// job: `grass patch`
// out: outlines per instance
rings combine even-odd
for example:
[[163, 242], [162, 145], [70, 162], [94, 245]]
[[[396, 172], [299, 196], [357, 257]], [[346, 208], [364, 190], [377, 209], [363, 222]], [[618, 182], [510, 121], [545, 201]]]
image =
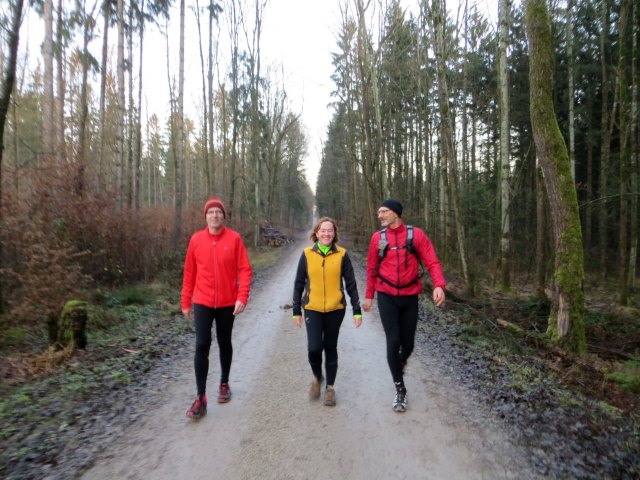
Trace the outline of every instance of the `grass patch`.
[[136, 285], [119, 290], [114, 296], [118, 303], [125, 306], [132, 305], [146, 305], [153, 302], [153, 296], [146, 287], [140, 285]]
[[280, 256], [282, 250], [270, 247], [259, 247], [257, 248], [252, 248], [248, 250], [249, 259], [254, 272], [264, 270], [276, 264]]
[[640, 359], [635, 358], [621, 364], [620, 370], [607, 374], [606, 378], [618, 383], [623, 390], [630, 393], [640, 393]]

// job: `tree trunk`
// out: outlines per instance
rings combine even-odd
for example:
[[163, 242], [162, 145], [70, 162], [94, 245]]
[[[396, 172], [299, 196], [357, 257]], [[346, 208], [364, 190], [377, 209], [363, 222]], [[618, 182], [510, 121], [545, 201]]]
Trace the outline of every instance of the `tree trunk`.
[[609, 165], [612, 132], [613, 128], [616, 108], [615, 100], [610, 112], [609, 107], [609, 79], [606, 51], [609, 34], [609, 5], [608, 0], [603, 0], [601, 5], [602, 11], [602, 23], [603, 27], [600, 36], [600, 54], [602, 94], [601, 103], [601, 136], [600, 147], [599, 202], [598, 220], [599, 236], [599, 258], [601, 277], [603, 281], [606, 277], [609, 269], [608, 258], [608, 216], [607, 205], [608, 201]]
[[530, 115], [536, 149], [542, 170], [550, 206], [555, 248], [555, 276], [552, 312], [550, 318], [548, 332], [552, 339], [568, 351], [583, 354], [586, 350], [586, 343], [584, 319], [584, 296], [583, 291], [584, 269], [581, 228], [575, 186], [573, 181], [567, 149], [559, 128], [554, 109], [552, 93], [553, 83], [553, 42], [548, 14], [545, 0], [526, 0], [526, 25], [530, 56]]
[[99, 108], [99, 131], [101, 132], [99, 141], [98, 164], [98, 177], [97, 182], [99, 188], [103, 188], [104, 162], [104, 154], [106, 138], [105, 133], [106, 99], [106, 86], [108, 74], [107, 67], [108, 63], [108, 37], [111, 13], [111, 0], [103, 0], [103, 14], [104, 18], [103, 29], [103, 38], [101, 60], [100, 89]]
[[57, 108], [54, 109], [57, 114], [57, 120], [54, 124], [55, 138], [55, 157], [58, 165], [62, 165], [66, 155], [65, 128], [65, 91], [64, 64], [65, 41], [63, 31], [63, 9], [62, 0], [58, 0], [58, 11], [56, 32], [56, 40], [57, 46], [56, 51], [57, 73], [57, 98], [55, 104]]
[[629, 148], [629, 109], [630, 105], [629, 90], [629, 82], [627, 66], [631, 59], [626, 45], [630, 27], [631, 4], [630, 0], [622, 0], [620, 9], [619, 32], [619, 51], [618, 74], [619, 116], [618, 123], [620, 142], [619, 166], [620, 182], [619, 190], [620, 196], [620, 204], [618, 246], [619, 268], [618, 274], [619, 294], [619, 303], [624, 306], [629, 304], [629, 231], [630, 209], [630, 178], [631, 174]]
[[510, 257], [511, 243], [510, 238], [511, 234], [510, 229], [510, 143], [509, 102], [509, 80], [507, 60], [507, 49], [509, 30], [509, 21], [510, 15], [509, 0], [499, 0], [499, 65], [498, 70], [499, 92], [500, 136], [500, 176], [501, 222], [500, 257], [500, 286], [503, 291], [510, 291], [510, 279], [511, 261]]
[[[376, 173], [376, 163], [372, 125], [372, 117], [371, 112], [373, 100], [372, 83], [375, 74], [369, 52], [370, 44], [367, 32], [362, 0], [358, 0], [356, 5], [358, 20], [358, 58], [361, 87], [361, 112], [360, 119], [362, 127], [363, 139], [363, 172], [365, 184], [367, 203], [367, 215], [371, 220], [371, 229], [376, 229], [375, 216], [375, 208], [380, 196], [387, 195], [383, 190], [377, 188], [378, 184]], [[382, 174], [384, 178], [384, 170]]]
[[208, 72], [207, 76], [208, 82], [208, 97], [207, 95], [208, 113], [207, 119], [208, 125], [208, 152], [207, 165], [211, 165], [208, 169], [209, 175], [207, 186], [209, 193], [216, 191], [216, 163], [214, 153], [214, 117], [213, 80], [214, 51], [213, 46], [213, 21], [216, 17], [215, 3], [211, 0], [209, 6], [209, 18], [208, 57]]
[[53, 43], [54, 45], [53, 32], [53, 9], [52, 0], [44, 0], [44, 7], [45, 37], [43, 46], [44, 74], [44, 93], [42, 109], [42, 150], [45, 158], [52, 158], [55, 150], [54, 143], [55, 124], [54, 115], [54, 83], [53, 78], [54, 62]]
[[[23, 5], [23, 0], [16, 0], [11, 17], [11, 23], [6, 33], [8, 38], [7, 47], [8, 55], [6, 67], [3, 73], [2, 83], [0, 85], [0, 224], [3, 224], [3, 191], [2, 186], [4, 181], [2, 174], [3, 168], [4, 134], [7, 116], [16, 76], [17, 60], [17, 55], [19, 43], [19, 36]], [[0, 280], [0, 313], [3, 310], [2, 306], [5, 305], [4, 297], [3, 282]], [[2, 242], [0, 242], [0, 271], [4, 266], [2, 261], [3, 255]]]
[[177, 115], [178, 128], [176, 140], [175, 182], [176, 190], [174, 220], [173, 244], [176, 249], [178, 248], [182, 230], [182, 213], [184, 197], [184, 183], [183, 174], [185, 167], [185, 140], [184, 117], [184, 62], [185, 26], [185, 0], [180, 0], [180, 28], [179, 51], [179, 76], [178, 80]]
[[262, 219], [262, 191], [261, 187], [262, 177], [262, 155], [259, 100], [260, 75], [261, 75], [260, 49], [262, 18], [264, 3], [261, 5], [261, 0], [255, 0], [255, 22], [252, 39], [251, 54], [251, 122], [252, 126], [251, 131], [251, 156], [253, 157], [254, 173], [254, 237], [253, 242], [254, 246], [258, 246], [260, 239], [260, 226]]
[[65, 303], [55, 328], [50, 328], [50, 337], [54, 335], [54, 338], [50, 338], [50, 344], [54, 345], [58, 348], [70, 348], [74, 351], [78, 349], [85, 349], [87, 344], [87, 338], [86, 329], [88, 317], [87, 308], [87, 303], [79, 300], [71, 300]]
[[203, 163], [205, 179], [207, 188], [211, 185], [211, 178], [209, 166], [209, 123], [209, 106], [207, 94], [207, 81], [202, 42], [202, 33], [200, 11], [199, 1], [197, 0], [196, 1], [195, 13], [198, 38], [198, 49], [201, 69], [202, 91], [203, 110], [202, 125], [202, 146], [204, 150], [203, 155]]
[[80, 198], [84, 195], [86, 188], [85, 181], [87, 141], [86, 134], [86, 126], [88, 115], [88, 82], [89, 60], [89, 51], [88, 46], [92, 32], [91, 28], [92, 24], [93, 14], [97, 5], [96, 1], [90, 13], [83, 10], [81, 14], [83, 19], [82, 28], [83, 35], [82, 62], [82, 76], [80, 96], [80, 104], [79, 108], [80, 112], [78, 142], [77, 162], [78, 166], [76, 174], [75, 191]]
[[232, 68], [232, 90], [231, 94], [232, 124], [232, 132], [231, 153], [229, 179], [229, 211], [233, 213], [233, 208], [235, 199], [236, 173], [236, 165], [238, 154], [237, 150], [238, 146], [238, 138], [240, 126], [239, 111], [239, 94], [238, 90], [239, 74], [239, 47], [238, 30], [239, 22], [235, 0], [231, 0], [231, 29], [230, 33], [231, 37], [232, 61], [231, 70]]
[[569, 127], [568, 131], [569, 147], [569, 154], [572, 176], [575, 182], [575, 166], [576, 160], [575, 153], [574, 102], [574, 53], [573, 18], [574, 0], [567, 0], [567, 20], [566, 29], [567, 43], [568, 95], [568, 119]]
[[127, 124], [126, 145], [126, 166], [125, 173], [126, 195], [126, 205], [130, 210], [133, 206], [133, 185], [135, 173], [134, 172], [134, 142], [136, 113], [135, 111], [136, 107], [134, 102], [133, 61], [133, 38], [134, 34], [133, 23], [134, 25], [133, 7], [130, 5], [128, 20], [129, 26], [126, 31], [127, 54], [128, 92]]
[[143, 75], [143, 51], [144, 41], [145, 21], [144, 16], [145, 0], [141, 0], [140, 10], [142, 14], [140, 21], [139, 39], [140, 43], [139, 50], [138, 92], [137, 99], [137, 112], [135, 130], [136, 145], [135, 150], [134, 175], [134, 208], [139, 211], [141, 204], [141, 191], [142, 145], [142, 126], [141, 122], [142, 116], [142, 97]]
[[638, 40], [640, 24], [640, 8], [635, 2], [632, 5], [633, 12], [632, 17], [632, 65], [631, 69], [632, 73], [632, 84], [631, 115], [630, 150], [631, 154], [630, 161], [630, 187], [632, 192], [630, 210], [630, 238], [629, 261], [628, 288], [631, 293], [635, 288], [639, 227], [638, 197], [640, 193], [638, 189], [638, 178], [640, 167], [640, 140], [639, 136], [640, 132], [640, 128], [638, 123], [639, 115], [638, 111], [639, 107], [639, 87], [638, 56], [639, 52], [638, 45]]
[[124, 192], [124, 170], [125, 148], [124, 127], [126, 119], [125, 90], [125, 65], [124, 46], [125, 33], [124, 10], [124, 0], [117, 0], [117, 30], [118, 34], [117, 47], [117, 80], [118, 102], [118, 110], [116, 152], [116, 191], [117, 207], [120, 212], [123, 210]]
[[547, 256], [545, 250], [547, 228], [546, 230], [546, 218], [544, 204], [545, 193], [544, 188], [544, 181], [541, 167], [537, 166], [534, 170], [535, 179], [536, 201], [536, 255], [535, 259], [536, 269], [536, 283], [535, 287], [536, 295], [539, 299], [546, 299], [546, 295], [545, 288], [546, 284], [547, 262]]
[[456, 164], [455, 152], [453, 146], [453, 132], [450, 118], [448, 89], [446, 77], [446, 68], [444, 38], [445, 19], [443, 7], [440, 0], [433, 0], [432, 7], [432, 16], [434, 24], [435, 48], [437, 67], [437, 71], [439, 106], [440, 115], [442, 156], [445, 163], [444, 168], [447, 174], [446, 186], [454, 218], [456, 238], [460, 265], [466, 287], [469, 293], [473, 293], [474, 287], [471, 283], [468, 271], [464, 227], [461, 217], [457, 187], [459, 179]]

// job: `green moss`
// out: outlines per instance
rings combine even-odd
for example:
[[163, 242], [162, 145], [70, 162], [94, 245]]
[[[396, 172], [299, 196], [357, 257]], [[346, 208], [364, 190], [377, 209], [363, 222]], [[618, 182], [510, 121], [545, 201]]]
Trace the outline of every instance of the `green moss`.
[[63, 318], [71, 313], [71, 311], [80, 309], [86, 312], [87, 306], [87, 302], [79, 300], [68, 300], [65, 304], [61, 313], [61, 318]]

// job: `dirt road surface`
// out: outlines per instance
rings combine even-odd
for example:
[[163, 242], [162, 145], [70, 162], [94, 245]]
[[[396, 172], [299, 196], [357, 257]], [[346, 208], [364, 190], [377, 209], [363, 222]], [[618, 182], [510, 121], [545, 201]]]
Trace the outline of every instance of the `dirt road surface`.
[[[449, 380], [440, 367], [446, 359], [430, 357], [428, 346], [417, 345], [406, 372], [409, 406], [405, 414], [392, 411], [393, 385], [386, 361], [384, 333], [376, 310], [364, 315], [363, 325], [358, 330], [353, 326], [350, 307], [343, 324], [339, 341], [339, 368], [336, 383], [337, 407], [325, 407], [321, 401], [311, 402], [307, 396], [311, 373], [307, 362], [305, 329], [296, 327], [291, 318], [290, 304], [294, 273], [302, 246], [289, 252], [267, 281], [253, 291], [247, 310], [236, 319], [234, 330], [234, 356], [230, 381], [234, 397], [229, 404], [215, 404], [219, 367], [217, 345], [212, 346], [209, 380], [210, 400], [207, 416], [198, 421], [187, 419], [185, 412], [194, 398], [195, 384], [192, 363], [192, 344], [179, 358], [178, 373], [160, 393], [159, 406], [126, 429], [114, 445], [107, 445], [96, 464], [83, 475], [84, 479], [279, 479], [512, 479], [536, 478], [519, 460], [521, 456], [505, 435], [489, 422], [478, 421], [478, 407], [463, 388]], [[359, 292], [364, 295], [364, 278], [359, 278]]]

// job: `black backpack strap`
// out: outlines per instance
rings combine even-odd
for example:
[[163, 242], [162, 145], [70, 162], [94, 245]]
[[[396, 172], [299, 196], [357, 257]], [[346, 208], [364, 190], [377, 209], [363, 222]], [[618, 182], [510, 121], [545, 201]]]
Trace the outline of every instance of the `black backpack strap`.
[[[386, 227], [381, 230], [378, 248], [378, 261], [375, 270], [375, 274], [381, 281], [399, 289], [407, 287], [413, 284], [415, 280], [403, 285], [397, 285], [380, 275], [379, 271], [380, 265], [389, 250], [389, 247], [386, 235], [387, 233], [387, 229]], [[406, 225], [407, 231], [406, 245], [394, 247], [394, 249], [407, 249], [407, 254], [411, 253], [415, 256], [418, 262], [419, 266], [418, 278], [421, 278], [424, 274], [424, 268], [414, 246], [414, 227], [411, 225]], [[405, 255], [405, 265], [406, 267], [407, 258]]]
[[378, 264], [383, 260], [386, 255], [388, 248], [388, 244], [386, 236], [387, 231], [386, 227], [382, 229], [380, 233], [380, 237], [378, 245]]

